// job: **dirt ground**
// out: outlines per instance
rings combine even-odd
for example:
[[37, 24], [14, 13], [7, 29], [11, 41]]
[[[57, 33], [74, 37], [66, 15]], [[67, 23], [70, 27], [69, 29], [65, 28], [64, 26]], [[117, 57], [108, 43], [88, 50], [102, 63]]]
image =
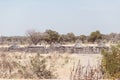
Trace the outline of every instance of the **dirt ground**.
[[[66, 80], [70, 78], [71, 71], [73, 68], [73, 66], [77, 65], [77, 64], [80, 59], [80, 64], [85, 67], [89, 65], [92, 67], [96, 67], [99, 63], [100, 65], [101, 55], [99, 54], [72, 54], [66, 53], [62, 54], [56, 53], [51, 53], [47, 54], [39, 54], [42, 56], [47, 60], [46, 64], [48, 68], [52, 65], [53, 66], [52, 68], [53, 72], [57, 77], [57, 79], [64, 79]], [[26, 69], [30, 72], [29, 70], [31, 69], [29, 67], [31, 66], [30, 59], [36, 56], [38, 54], [34, 53], [30, 53], [10, 52], [12, 53], [6, 52], [0, 52], [0, 65], [2, 65], [4, 64], [10, 66], [7, 64], [12, 64], [12, 62], [14, 62], [18, 63], [23, 66], [28, 68]], [[2, 68], [0, 68], [2, 72], [0, 72], [0, 77], [3, 78], [6, 76], [7, 80], [8, 79], [10, 78], [10, 75], [12, 76], [11, 78], [15, 79], [13, 78], [15, 78], [19, 79], [17, 78], [23, 78], [22, 76], [25, 74], [21, 74], [17, 72], [19, 72], [19, 68], [21, 71], [21, 68], [17, 67], [17, 69], [15, 66], [11, 65], [13, 67], [12, 70], [12, 75], [7, 71], [9, 71], [9, 69], [7, 66], [5, 69], [1, 66], [0, 67]], [[2, 62], [4, 62], [5, 60], [6, 64]], [[24, 73], [24, 70], [22, 70], [23, 72]], [[5, 75], [3, 74], [4, 71]]]

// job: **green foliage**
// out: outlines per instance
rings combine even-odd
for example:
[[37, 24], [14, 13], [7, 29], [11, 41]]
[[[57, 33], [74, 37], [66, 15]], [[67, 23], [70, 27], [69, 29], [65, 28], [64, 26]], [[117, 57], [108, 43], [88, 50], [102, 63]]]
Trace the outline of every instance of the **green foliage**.
[[75, 42], [76, 38], [74, 34], [75, 33], [67, 33], [67, 37], [66, 35], [68, 41], [71, 42]]
[[87, 40], [87, 36], [85, 35], [82, 35], [78, 36], [78, 39], [82, 41], [82, 42], [86, 42], [84, 41]]
[[96, 32], [92, 32], [89, 37], [88, 41], [91, 42], [96, 42], [94, 41], [98, 40], [102, 39], [102, 34], [98, 31], [94, 31]]
[[108, 74], [113, 78], [120, 78], [120, 45], [116, 45], [118, 46], [113, 46], [111, 47], [111, 51], [109, 51], [103, 50], [102, 53], [103, 56], [102, 63], [103, 68], [106, 73], [107, 74]]
[[75, 42], [76, 38], [77, 37], [73, 34], [75, 33], [68, 33], [65, 35], [61, 35], [59, 39], [61, 43], [62, 42]]
[[46, 35], [44, 39], [46, 39], [44, 40], [51, 44], [53, 42], [58, 42], [60, 36], [58, 32], [51, 30], [47, 30], [45, 31]]

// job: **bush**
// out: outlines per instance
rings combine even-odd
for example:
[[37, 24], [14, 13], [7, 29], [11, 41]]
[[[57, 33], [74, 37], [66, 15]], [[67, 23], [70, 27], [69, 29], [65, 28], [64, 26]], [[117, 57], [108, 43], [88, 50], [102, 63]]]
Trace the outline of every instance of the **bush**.
[[102, 34], [98, 31], [94, 31], [96, 32], [92, 32], [89, 37], [88, 40], [90, 42], [95, 42], [97, 40], [101, 40], [102, 38]]
[[43, 79], [50, 79], [54, 77], [51, 71], [46, 69], [46, 59], [45, 58], [41, 58], [43, 57], [39, 55], [41, 54], [37, 54], [31, 61], [32, 69], [34, 74], [36, 74], [38, 78]]
[[31, 31], [27, 31], [27, 33], [26, 33], [31, 42], [35, 45], [36, 45], [42, 40], [43, 34], [34, 30], [29, 30]]
[[44, 40], [49, 43], [49, 44], [54, 43], [59, 41], [59, 38], [60, 36], [58, 32], [51, 30], [46, 30], [44, 34], [47, 34], [44, 36]]
[[116, 45], [118, 46], [112, 46], [110, 51], [104, 50], [102, 52], [103, 57], [102, 62], [103, 69], [105, 73], [106, 74], [107, 74], [112, 78], [119, 78], [120, 80], [120, 45]]

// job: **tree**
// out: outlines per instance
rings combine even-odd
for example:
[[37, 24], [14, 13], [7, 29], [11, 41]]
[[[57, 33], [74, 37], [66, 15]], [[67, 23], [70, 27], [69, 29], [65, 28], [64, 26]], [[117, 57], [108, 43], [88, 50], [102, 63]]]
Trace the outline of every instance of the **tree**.
[[42, 40], [43, 34], [34, 30], [29, 30], [28, 32], [27, 30], [27, 35], [31, 42], [35, 45], [36, 45]]
[[96, 42], [94, 41], [98, 40], [102, 39], [102, 34], [98, 31], [94, 31], [96, 32], [92, 32], [89, 37], [88, 40], [90, 42]]
[[60, 35], [59, 40], [60, 43], [63, 43], [67, 41], [66, 36], [67, 35], [64, 34]]
[[87, 40], [87, 36], [85, 35], [82, 35], [78, 36], [78, 39], [82, 41], [82, 42], [86, 42], [84, 41]]
[[45, 34], [44, 39], [46, 41], [51, 44], [53, 41], [53, 43], [58, 42], [60, 36], [58, 32], [51, 30], [46, 30], [44, 34]]
[[62, 43], [67, 42], [75, 42], [77, 38], [74, 34], [75, 33], [66, 33], [68, 34], [64, 34], [60, 35], [59, 40], [59, 42], [64, 42]]
[[119, 78], [120, 80], [120, 45], [116, 45], [118, 46], [112, 46], [110, 51], [104, 50], [102, 52], [103, 57], [102, 62], [102, 64], [104, 72], [107, 72], [105, 73], [109, 75], [113, 78]]
[[66, 36], [68, 42], [75, 42], [76, 38], [77, 37], [73, 34], [75, 33], [67, 33]]
[[118, 42], [120, 39], [120, 35], [116, 33], [111, 33], [108, 35], [109, 41], [110, 41], [114, 43]]

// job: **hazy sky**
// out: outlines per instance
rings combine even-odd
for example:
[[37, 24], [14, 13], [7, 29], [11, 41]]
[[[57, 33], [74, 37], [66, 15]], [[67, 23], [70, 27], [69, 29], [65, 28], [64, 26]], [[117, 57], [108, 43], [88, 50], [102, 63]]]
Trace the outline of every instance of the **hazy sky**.
[[99, 30], [103, 33], [120, 32], [120, 0], [0, 0], [0, 35], [9, 35], [7, 36], [16, 35], [25, 35], [25, 32], [30, 29], [35, 29], [39, 31], [43, 31], [47, 29], [52, 29], [57, 31], [60, 33], [64, 33], [73, 32], [78, 35], [81, 34], [88, 34], [93, 31], [98, 30]]

